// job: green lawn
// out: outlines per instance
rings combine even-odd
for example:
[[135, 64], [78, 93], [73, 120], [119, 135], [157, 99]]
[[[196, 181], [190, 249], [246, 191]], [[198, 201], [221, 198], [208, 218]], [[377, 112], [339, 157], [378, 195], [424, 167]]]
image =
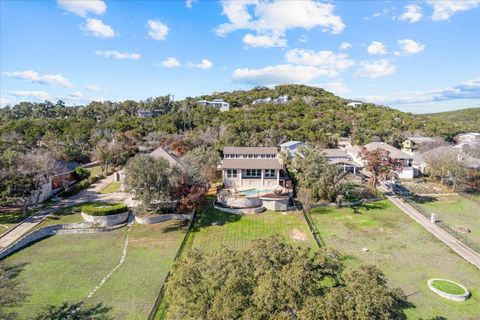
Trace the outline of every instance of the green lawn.
[[[480, 299], [480, 282], [479, 271], [460, 257], [387, 200], [384, 200], [373, 204], [362, 206], [359, 214], [354, 214], [352, 209], [318, 208], [311, 211], [310, 215], [317, 229], [327, 246], [333, 247], [344, 253], [344, 262], [348, 270], [363, 264], [371, 264], [376, 265], [386, 274], [389, 284], [394, 287], [401, 287], [415, 307], [407, 310], [407, 314], [410, 319], [432, 319], [437, 316], [441, 319], [478, 319]], [[435, 294], [428, 289], [427, 281], [432, 278], [444, 278], [458, 282], [466, 286], [472, 293], [472, 297], [467, 301], [462, 303], [449, 301]], [[364, 252], [364, 248], [368, 248], [368, 252]]]
[[89, 171], [90, 171], [91, 176], [97, 176], [101, 174], [102, 173], [101, 166], [99, 165], [97, 166], [92, 167], [88, 168], [85, 168]]
[[116, 181], [112, 182], [102, 189], [101, 189], [99, 193], [103, 194], [107, 194], [112, 193], [119, 192], [121, 187], [121, 182], [119, 181]]
[[451, 294], [458, 295], [464, 294], [464, 292], [463, 288], [462, 288], [456, 284], [448, 281], [440, 280], [434, 280], [436, 281], [432, 281], [432, 286], [437, 289], [444, 292]]
[[[46, 304], [58, 304], [64, 301], [80, 301], [119, 263], [126, 235], [126, 228], [116, 231], [92, 235], [57, 235], [38, 242], [6, 258], [6, 263], [17, 264], [24, 264], [24, 270], [20, 275], [20, 280], [29, 295], [24, 304], [16, 308], [21, 319], [29, 318]], [[87, 303], [92, 304], [100, 302], [112, 308], [110, 315], [115, 319], [145, 319], [149, 313], [180, 244], [185, 232], [176, 221], [152, 225], [142, 225], [134, 224], [129, 232], [129, 244], [125, 261]]]
[[451, 227], [459, 226], [466, 227], [472, 231], [464, 236], [480, 244], [480, 205], [477, 203], [465, 197], [459, 196], [444, 196], [432, 198], [431, 202], [418, 203], [418, 205], [430, 213], [436, 213], [439, 219]]
[[81, 205], [77, 205], [62, 209], [47, 217], [33, 229], [37, 229], [57, 224], [65, 224], [72, 223], [85, 222], [80, 213]]
[[26, 218], [36, 213], [52, 203], [49, 199], [39, 205], [40, 206], [36, 209], [27, 210], [25, 217], [21, 212], [21, 208], [0, 208], [0, 235], [6, 232], [20, 222]]
[[316, 244], [301, 213], [294, 213], [284, 214], [277, 212], [267, 211], [260, 214], [248, 215], [239, 216], [222, 212], [213, 208], [210, 203], [211, 198], [209, 198], [209, 203], [199, 212], [196, 223], [187, 243], [187, 248], [197, 248], [207, 250], [214, 250], [224, 246], [234, 249], [243, 249], [251, 240], [265, 238], [277, 234], [284, 238], [288, 243], [315, 248]]

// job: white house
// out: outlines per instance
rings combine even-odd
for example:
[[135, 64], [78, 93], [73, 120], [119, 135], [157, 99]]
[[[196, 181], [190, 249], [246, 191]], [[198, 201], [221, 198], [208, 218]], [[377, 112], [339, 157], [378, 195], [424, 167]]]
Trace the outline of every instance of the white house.
[[252, 103], [252, 105], [268, 103], [271, 103], [272, 102], [272, 98], [270, 97], [266, 97], [268, 98], [263, 98], [254, 100]]
[[289, 96], [287, 95], [282, 95], [280, 96], [272, 99], [271, 97], [257, 99], [252, 102], [252, 105], [268, 103], [277, 104], [283, 104], [288, 102], [289, 100]]
[[412, 137], [407, 137], [402, 143], [402, 151], [408, 153], [408, 154], [412, 154], [426, 148], [428, 148], [428, 146], [432, 146], [430, 148], [440, 143], [439, 142], [439, 141], [433, 138], [429, 137], [411, 136]]
[[287, 141], [287, 142], [280, 144], [280, 151], [289, 157], [293, 157], [296, 156], [300, 147], [305, 146], [305, 143], [301, 141]]
[[355, 108], [362, 105], [364, 103], [356, 101], [352, 101], [353, 102], [349, 102], [347, 105], [347, 106]]
[[[390, 157], [401, 162], [403, 166], [403, 170], [397, 173], [398, 178], [403, 179], [413, 179], [415, 175], [415, 171], [412, 165], [413, 160], [413, 156], [410, 155], [390, 145], [383, 142], [373, 142], [364, 146], [368, 151], [372, 151], [378, 149], [383, 149], [389, 152]], [[361, 158], [360, 155], [361, 147], [355, 146], [347, 149], [347, 154], [351, 156], [354, 161], [365, 165], [366, 161]]]
[[230, 104], [222, 99], [215, 99], [212, 101], [204, 100], [200, 100], [196, 102], [199, 105], [207, 106], [211, 106], [217, 108], [221, 111], [228, 111], [230, 107]]
[[221, 165], [224, 187], [267, 187], [274, 188], [278, 186], [287, 186], [290, 180], [287, 175], [283, 172], [283, 165], [278, 155], [278, 151], [276, 147], [224, 147], [223, 152], [224, 156]]
[[334, 164], [342, 168], [344, 172], [350, 172], [356, 174], [362, 168], [362, 164], [357, 162], [353, 161], [352, 157], [348, 155], [344, 149], [323, 149], [324, 155], [331, 164]]

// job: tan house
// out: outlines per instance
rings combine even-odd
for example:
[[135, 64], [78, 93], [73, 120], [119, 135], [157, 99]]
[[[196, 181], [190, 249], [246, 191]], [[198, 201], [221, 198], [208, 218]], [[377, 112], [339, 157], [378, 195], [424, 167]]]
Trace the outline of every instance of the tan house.
[[259, 187], [274, 188], [278, 186], [288, 186], [290, 180], [283, 170], [283, 165], [278, 155], [278, 151], [276, 147], [224, 147], [223, 152], [224, 156], [221, 164], [224, 186], [228, 188], [231, 187], [239, 188], [244, 187]]

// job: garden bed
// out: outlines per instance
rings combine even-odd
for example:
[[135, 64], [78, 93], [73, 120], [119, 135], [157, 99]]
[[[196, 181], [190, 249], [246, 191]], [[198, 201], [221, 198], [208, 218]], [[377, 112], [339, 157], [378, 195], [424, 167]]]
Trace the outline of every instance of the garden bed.
[[124, 203], [120, 203], [96, 202], [92, 202], [86, 204], [81, 207], [81, 214], [85, 221], [98, 224], [101, 226], [111, 226], [119, 224], [127, 221], [129, 214], [129, 209]]
[[441, 296], [445, 298], [450, 300], [463, 302], [467, 300], [470, 296], [470, 292], [463, 286], [453, 281], [444, 279], [430, 279], [428, 282], [428, 286], [432, 291]]

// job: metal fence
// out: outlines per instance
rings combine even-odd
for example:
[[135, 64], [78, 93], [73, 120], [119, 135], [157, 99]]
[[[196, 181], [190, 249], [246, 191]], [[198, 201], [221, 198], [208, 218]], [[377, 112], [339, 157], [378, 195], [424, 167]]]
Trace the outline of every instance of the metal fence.
[[[148, 317], [148, 320], [154, 320], [157, 316], [161, 304], [164, 297], [166, 284], [170, 275], [170, 270], [166, 276], [163, 282], [162, 286]], [[196, 216], [196, 211], [195, 211], [188, 227], [187, 231], [177, 252], [174, 258], [173, 263], [179, 258], [183, 251], [185, 247], [187, 241], [189, 237], [195, 222]], [[163, 319], [164, 313], [167, 310], [164, 308], [158, 316], [159, 319]]]
[[[476, 252], [480, 254], [480, 244], [470, 239], [467, 234], [461, 233], [455, 230], [450, 226], [442, 221], [437, 221], [435, 224], [448, 233], [457, 239]], [[409, 204], [413, 207], [428, 219], [430, 220], [432, 213], [428, 211], [413, 200], [412, 197], [398, 194]]]

